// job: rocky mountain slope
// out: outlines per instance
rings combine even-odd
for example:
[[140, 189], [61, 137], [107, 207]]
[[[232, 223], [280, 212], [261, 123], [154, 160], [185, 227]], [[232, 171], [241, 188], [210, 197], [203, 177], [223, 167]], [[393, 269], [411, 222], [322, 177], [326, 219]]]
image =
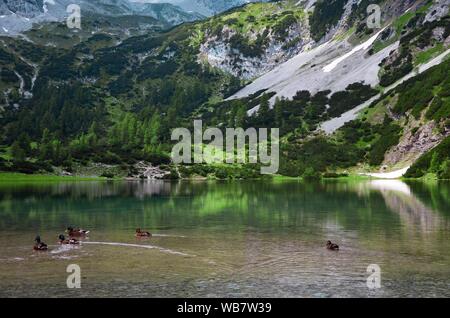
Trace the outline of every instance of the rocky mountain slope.
[[0, 15], [9, 15], [14, 13], [28, 18], [32, 18], [43, 13], [44, 13], [44, 0], [27, 0], [17, 1], [19, 0], [14, 1], [2, 0], [0, 3]]
[[[368, 108], [376, 108], [391, 120], [401, 121], [395, 137], [389, 136], [380, 138], [392, 139], [382, 146], [383, 154], [371, 161], [386, 169], [391, 170], [410, 166], [422, 155], [435, 147], [449, 135], [449, 123], [445, 120], [450, 115], [446, 98], [439, 104], [440, 117], [432, 118], [424, 116], [418, 122], [419, 115], [404, 114], [399, 115], [385, 106], [395, 108], [391, 97], [387, 98], [388, 93], [395, 94], [410, 88], [401, 83], [414, 81], [416, 76], [421, 73], [430, 74], [436, 68], [445, 69], [444, 62], [449, 55], [450, 30], [448, 14], [449, 1], [427, 2], [423, 1], [397, 2], [380, 2], [384, 22], [379, 29], [373, 31], [355, 32], [361, 27], [349, 25], [339, 30], [349, 16], [344, 7], [342, 19], [324, 33], [319, 45], [310, 50], [303, 52], [260, 77], [234, 95], [229, 100], [239, 100], [265, 92], [271, 96], [271, 104], [276, 106], [276, 101], [280, 99], [296, 99], [299, 91], [308, 91], [312, 94], [318, 94], [325, 88], [331, 98], [327, 116], [334, 117], [322, 123], [320, 127], [326, 131], [331, 140], [362, 119], [364, 123], [379, 124], [364, 116]], [[358, 105], [349, 103], [344, 109], [350, 110], [337, 118], [341, 113], [333, 111], [333, 99], [355, 82], [360, 82], [373, 87], [383, 87], [383, 92]], [[257, 104], [248, 110], [249, 115], [258, 116], [260, 106]], [[421, 102], [422, 109], [426, 109], [432, 97]], [[371, 147], [377, 144], [368, 144], [366, 139], [363, 147]], [[305, 141], [300, 138], [299, 149]], [[444, 91], [449, 89], [444, 85]], [[391, 13], [398, 12], [398, 16]]]
[[[421, 1], [406, 1], [400, 2], [386, 1], [382, 7], [383, 24], [379, 30], [368, 29], [355, 33], [356, 24], [348, 25], [349, 16], [353, 13], [346, 11], [350, 4], [357, 3], [352, 1], [347, 2], [342, 1], [342, 16], [328, 31], [323, 33], [321, 39], [330, 39], [326, 42], [316, 46], [311, 50], [305, 50], [284, 64], [279, 64], [277, 68], [254, 81], [234, 96], [238, 98], [247, 96], [263, 89], [276, 93], [276, 97], [292, 98], [298, 90], [308, 90], [314, 93], [325, 87], [333, 92], [342, 90], [351, 83], [362, 81], [375, 87], [380, 81], [378, 75], [380, 69], [379, 65], [399, 44], [398, 40], [403, 30], [397, 24], [408, 18], [408, 14], [402, 15], [405, 11], [420, 9]], [[426, 8], [427, 14], [433, 12], [434, 8]], [[382, 41], [388, 37], [390, 41]], [[309, 47], [314, 46], [313, 40]], [[392, 15], [397, 11], [399, 15]], [[400, 6], [394, 9], [395, 5]]]
[[179, 6], [188, 12], [194, 12], [199, 13], [205, 16], [211, 16], [219, 14], [232, 8], [238, 7], [252, 2], [266, 2], [269, 0], [133, 0], [139, 2], [164, 3], [170, 3]]
[[298, 1], [285, 1], [270, 3], [257, 3], [248, 5], [243, 8], [233, 10], [210, 20], [197, 28], [198, 40], [201, 44], [200, 51], [200, 58], [213, 66], [246, 80], [255, 78], [265, 73], [300, 52], [309, 48], [312, 42], [308, 24], [308, 17], [303, 6], [298, 5]]

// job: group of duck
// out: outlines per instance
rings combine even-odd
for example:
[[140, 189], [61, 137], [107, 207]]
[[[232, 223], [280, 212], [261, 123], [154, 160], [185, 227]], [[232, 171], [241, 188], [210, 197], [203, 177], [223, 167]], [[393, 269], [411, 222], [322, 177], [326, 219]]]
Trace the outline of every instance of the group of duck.
[[[68, 238], [66, 238], [64, 234], [60, 234], [58, 238], [59, 239], [58, 243], [61, 245], [79, 245], [80, 243], [79, 239], [87, 237], [90, 231], [84, 230], [80, 228], [76, 228], [68, 227], [66, 231]], [[48, 245], [42, 241], [39, 235], [35, 239], [35, 244], [32, 248], [36, 251], [48, 251]], [[139, 227], [135, 232], [135, 236], [138, 238], [149, 238], [153, 236], [150, 232], [141, 230]]]
[[[59, 245], [79, 245], [80, 241], [76, 238], [82, 238], [87, 236], [91, 232], [78, 228], [68, 227], [66, 231], [68, 235], [68, 239], [62, 234], [59, 235]], [[33, 249], [37, 251], [44, 251], [48, 250], [48, 246], [42, 241], [39, 235], [35, 239], [35, 244]], [[135, 238], [151, 238], [152, 236], [151, 232], [141, 230], [140, 228], [137, 228], [135, 232]], [[327, 249], [336, 251], [339, 250], [339, 246], [331, 241], [327, 241], [326, 245]]]

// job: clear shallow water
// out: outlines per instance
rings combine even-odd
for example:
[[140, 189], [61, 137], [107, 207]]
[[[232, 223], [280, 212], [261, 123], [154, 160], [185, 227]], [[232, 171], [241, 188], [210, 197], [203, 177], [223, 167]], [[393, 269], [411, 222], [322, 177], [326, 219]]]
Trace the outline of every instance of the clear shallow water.
[[[0, 297], [84, 297], [88, 296], [109, 297], [371, 297], [450, 297], [450, 183], [425, 184], [396, 181], [334, 181], [311, 184], [294, 181], [247, 181], [243, 182], [185, 182], [179, 183], [157, 182], [93, 182], [42, 184], [22, 184], [0, 183]], [[88, 240], [80, 247], [61, 247], [56, 244], [57, 237], [69, 224], [92, 230]], [[82, 289], [70, 290], [66, 286], [68, 264], [79, 264], [82, 272]], [[369, 290], [366, 285], [368, 264], [378, 264], [382, 271], [382, 289]], [[51, 249], [47, 252], [32, 252], [33, 239], [38, 232]], [[155, 236], [149, 240], [136, 240], [133, 234], [137, 226], [151, 231]], [[339, 252], [328, 251], [324, 246], [328, 238], [342, 246]]]

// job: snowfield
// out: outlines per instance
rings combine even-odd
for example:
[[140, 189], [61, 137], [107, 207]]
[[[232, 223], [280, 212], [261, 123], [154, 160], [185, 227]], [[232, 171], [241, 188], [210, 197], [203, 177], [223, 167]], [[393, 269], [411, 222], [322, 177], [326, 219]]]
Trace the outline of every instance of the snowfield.
[[405, 175], [408, 170], [410, 167], [409, 165], [408, 167], [404, 168], [403, 169], [390, 172], [382, 173], [360, 173], [360, 175], [368, 176], [379, 179], [398, 179]]
[[347, 53], [343, 56], [338, 58], [328, 65], [323, 68], [324, 73], [328, 73], [330, 72], [334, 69], [342, 62], [353, 55], [354, 54], [362, 50], [364, 51], [370, 48], [374, 42], [375, 42], [378, 37], [378, 36], [386, 29], [384, 28], [367, 41], [357, 46], [349, 52]]
[[[328, 89], [334, 92], [345, 90], [348, 85], [357, 82], [363, 82], [372, 86], [376, 86], [379, 82], [378, 75], [380, 62], [391, 53], [390, 52], [398, 47], [398, 42], [391, 45], [371, 56], [367, 54], [370, 47], [379, 35], [379, 33], [362, 44], [354, 47], [346, 41], [340, 42], [334, 41], [330, 41], [308, 51], [302, 52], [290, 60], [280, 65], [273, 70], [259, 78], [229, 98], [230, 99], [242, 98], [266, 88], [268, 92], [275, 92], [276, 94], [271, 100], [272, 104], [276, 97], [292, 98], [299, 90], [307, 90], [314, 94], [322, 90]], [[250, 112], [256, 111], [256, 108]]]

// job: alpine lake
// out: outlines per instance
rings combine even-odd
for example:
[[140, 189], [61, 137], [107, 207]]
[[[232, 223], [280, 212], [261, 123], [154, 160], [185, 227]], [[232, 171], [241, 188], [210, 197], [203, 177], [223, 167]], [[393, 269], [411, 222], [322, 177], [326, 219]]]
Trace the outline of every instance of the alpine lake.
[[[268, 181], [191, 181], [187, 182], [145, 181], [15, 182], [0, 182], [0, 297], [316, 297], [450, 297], [450, 182], [429, 182], [389, 180], [334, 180], [315, 182], [292, 180], [272, 180]], [[58, 245], [58, 237], [69, 225], [91, 231], [79, 246]], [[80, 267], [81, 288], [68, 288], [68, 266], [74, 264]], [[34, 237], [39, 234], [48, 247], [48, 251], [33, 251]], [[134, 234], [137, 227], [154, 234], [150, 239], [137, 239]], [[341, 246], [339, 251], [328, 250], [325, 243], [329, 240]]]

